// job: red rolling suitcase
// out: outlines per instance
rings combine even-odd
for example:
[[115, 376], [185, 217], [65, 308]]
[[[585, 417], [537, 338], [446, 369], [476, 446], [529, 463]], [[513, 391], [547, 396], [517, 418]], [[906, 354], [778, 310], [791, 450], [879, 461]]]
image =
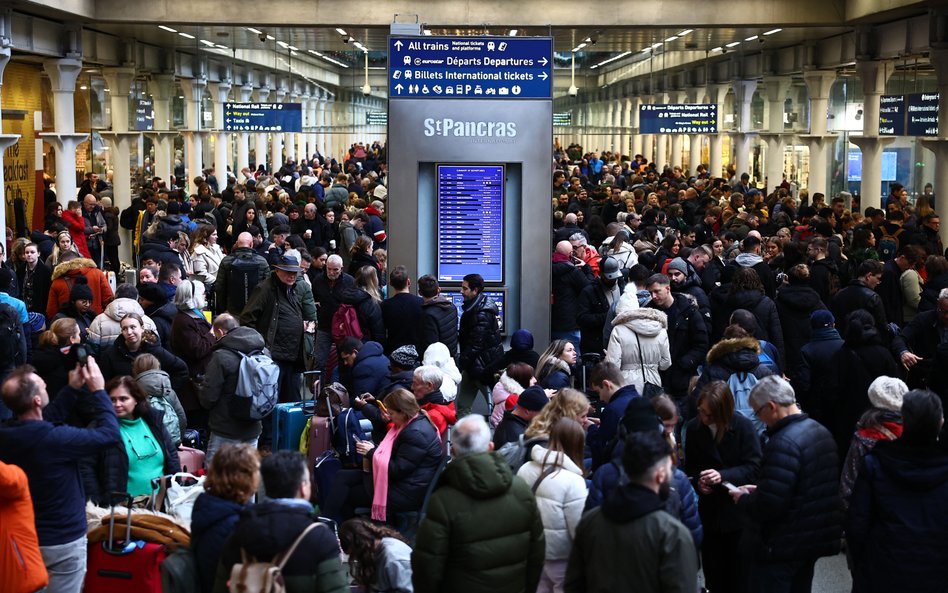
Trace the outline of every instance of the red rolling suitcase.
[[[166, 556], [165, 545], [131, 540], [131, 526], [132, 512], [127, 513], [127, 523], [124, 538], [115, 539], [115, 504], [112, 503], [109, 525], [109, 539], [100, 543], [90, 544], [87, 562], [87, 570], [84, 587], [84, 593], [125, 593], [132, 591], [139, 593], [162, 593], [160, 570], [160, 565]], [[129, 494], [116, 495], [112, 500], [121, 499], [130, 509], [133, 499]]]

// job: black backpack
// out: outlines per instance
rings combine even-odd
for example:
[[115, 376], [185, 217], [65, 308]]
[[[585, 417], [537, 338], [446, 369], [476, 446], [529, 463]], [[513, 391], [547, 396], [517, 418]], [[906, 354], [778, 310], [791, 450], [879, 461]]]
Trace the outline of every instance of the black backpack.
[[238, 254], [233, 261], [227, 277], [227, 310], [233, 313], [239, 314], [245, 306], [253, 290], [261, 280], [256, 259], [252, 254]]
[[0, 305], [0, 362], [0, 368], [9, 371], [26, 362], [27, 343], [25, 334], [19, 314], [15, 308], [5, 303]]

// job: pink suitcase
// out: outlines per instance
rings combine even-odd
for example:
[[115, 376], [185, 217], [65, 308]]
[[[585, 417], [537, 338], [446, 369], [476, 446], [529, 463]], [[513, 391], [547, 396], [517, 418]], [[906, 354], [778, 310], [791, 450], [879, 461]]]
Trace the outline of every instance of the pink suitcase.
[[183, 446], [178, 447], [178, 453], [181, 469], [181, 471], [198, 475], [202, 475], [205, 468], [205, 453], [201, 450]]

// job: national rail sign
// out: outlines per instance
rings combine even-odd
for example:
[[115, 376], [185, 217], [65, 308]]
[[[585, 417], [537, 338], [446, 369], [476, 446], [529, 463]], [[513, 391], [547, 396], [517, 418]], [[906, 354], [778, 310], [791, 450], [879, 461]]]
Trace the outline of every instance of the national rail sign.
[[300, 103], [225, 103], [224, 110], [224, 130], [234, 132], [302, 132], [302, 111]]
[[639, 126], [641, 134], [675, 134], [698, 133], [714, 133], [718, 132], [717, 119], [717, 104], [642, 104], [639, 110]]
[[389, 99], [552, 99], [553, 79], [553, 46], [551, 38], [539, 37], [389, 37]]
[[906, 95], [882, 95], [880, 99], [879, 134], [883, 136], [900, 136], [905, 135], [906, 111]]
[[939, 126], [938, 118], [939, 108], [939, 93], [934, 92], [907, 94], [906, 107], [907, 116], [906, 127], [906, 135], [919, 137], [928, 136], [938, 136]]

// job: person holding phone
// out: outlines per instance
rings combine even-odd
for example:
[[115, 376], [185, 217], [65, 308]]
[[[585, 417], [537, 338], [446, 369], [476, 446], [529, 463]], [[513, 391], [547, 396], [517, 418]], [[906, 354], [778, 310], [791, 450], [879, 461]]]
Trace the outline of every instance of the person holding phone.
[[709, 590], [739, 592], [748, 590], [743, 568], [747, 563], [738, 556], [744, 523], [739, 517], [729, 495], [734, 484], [751, 484], [756, 480], [761, 461], [761, 451], [756, 431], [751, 421], [735, 410], [734, 398], [727, 384], [722, 381], [714, 381], [703, 387], [698, 398], [697, 417], [688, 422], [684, 428], [685, 458], [684, 470], [691, 479], [698, 494], [698, 508], [704, 530], [704, 541], [701, 551], [706, 583]]

